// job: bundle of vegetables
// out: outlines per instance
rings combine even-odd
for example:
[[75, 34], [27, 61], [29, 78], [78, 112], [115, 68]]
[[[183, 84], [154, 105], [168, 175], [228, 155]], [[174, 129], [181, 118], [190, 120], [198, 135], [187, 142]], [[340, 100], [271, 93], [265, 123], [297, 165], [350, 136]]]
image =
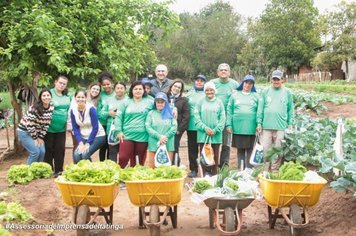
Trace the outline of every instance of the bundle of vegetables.
[[82, 160], [76, 164], [70, 164], [66, 166], [64, 171], [58, 180], [65, 181], [77, 182], [94, 183], [113, 183], [111, 182], [120, 183], [120, 172], [122, 171], [119, 165], [114, 162], [110, 160], [106, 160], [102, 162], [92, 162], [88, 160]]
[[5, 201], [1, 201], [0, 204], [0, 222], [4, 222], [17, 221], [22, 223], [27, 221], [32, 218], [31, 214], [27, 212], [25, 208], [23, 207], [18, 203], [16, 203], [12, 202], [7, 204]]
[[[211, 177], [194, 179], [192, 190], [193, 194], [191, 198], [194, 202], [199, 203], [204, 200], [208, 198], [215, 197], [224, 197], [247, 198], [251, 197], [254, 198], [259, 196], [258, 184], [254, 177], [251, 174], [252, 170], [247, 169], [243, 171], [231, 170], [227, 167], [223, 167], [225, 168], [220, 169], [218, 175]], [[200, 195], [198, 196], [194, 196], [194, 193]]]
[[7, 179], [10, 184], [18, 183], [21, 184], [27, 184], [34, 179], [34, 177], [28, 165], [22, 164], [20, 165], [15, 165], [11, 166], [7, 174]]
[[51, 166], [47, 163], [43, 162], [33, 162], [30, 167], [30, 171], [32, 172], [34, 180], [35, 179], [50, 178], [52, 175], [52, 170]]
[[121, 170], [120, 175], [120, 179], [122, 182], [127, 181], [148, 180], [173, 179], [183, 178], [186, 174], [186, 172], [185, 171], [176, 166], [160, 166], [154, 169], [144, 166], [136, 165], [135, 167], [131, 167]]
[[195, 181], [192, 189], [193, 192], [201, 193], [206, 190], [214, 188], [213, 187], [213, 186], [208, 180], [204, 179], [200, 180]]
[[273, 173], [269, 173], [269, 174], [267, 177], [271, 179], [286, 180], [294, 180], [301, 181], [304, 179], [304, 175], [307, 171], [305, 167], [297, 163], [290, 161], [291, 162], [286, 162], [279, 168], [278, 172]]
[[35, 179], [50, 178], [52, 175], [52, 169], [50, 165], [46, 163], [42, 162], [35, 162], [30, 165], [30, 166], [25, 164], [15, 165], [11, 166], [7, 174], [7, 180], [8, 180], [10, 184], [16, 183], [23, 184], [27, 184], [33, 180]]

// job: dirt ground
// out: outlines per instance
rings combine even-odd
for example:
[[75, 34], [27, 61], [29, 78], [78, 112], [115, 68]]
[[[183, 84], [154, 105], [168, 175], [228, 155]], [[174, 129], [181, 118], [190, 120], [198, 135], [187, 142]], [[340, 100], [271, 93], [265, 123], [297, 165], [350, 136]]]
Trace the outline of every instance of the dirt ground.
[[[6, 179], [6, 172], [11, 165], [25, 163], [27, 155], [15, 155], [0, 163], [0, 191], [8, 190], [11, 194], [13, 201], [19, 201], [33, 216], [36, 224], [67, 224], [72, 223], [72, 208], [64, 204], [59, 191], [53, 179], [39, 180], [33, 181], [27, 185], [8, 186]], [[325, 236], [340, 235], [356, 235], [356, 199], [349, 193], [337, 193], [327, 185], [323, 190], [318, 204], [309, 210], [310, 216], [310, 223], [303, 231], [303, 235], [321, 235]], [[174, 230], [169, 219], [167, 225], [161, 227], [162, 235], [172, 236], [177, 235], [219, 235], [218, 230], [209, 228], [208, 209], [205, 205], [197, 205], [191, 201], [188, 191], [184, 188], [181, 202], [178, 207], [178, 228]], [[289, 234], [288, 226], [282, 219], [278, 219], [274, 229], [269, 229], [268, 222], [267, 205], [262, 199], [253, 201], [250, 206], [243, 210], [243, 222], [241, 235], [285, 236]], [[90, 235], [149, 235], [148, 229], [138, 229], [138, 208], [131, 204], [126, 190], [121, 189], [114, 203], [114, 224], [124, 227], [118, 231], [110, 230], [92, 230]], [[345, 116], [356, 120], [356, 104], [350, 104], [339, 107], [330, 105], [329, 112], [323, 115], [333, 118], [333, 114], [340, 114], [341, 110], [345, 109]], [[59, 236], [66, 235], [76, 235], [75, 231], [13, 231], [11, 235], [54, 235]], [[182, 163], [187, 166], [187, 154], [186, 137], [183, 137], [181, 151]], [[71, 163], [71, 140], [68, 136], [65, 163]], [[5, 130], [0, 130], [0, 147], [6, 146]], [[231, 166], [236, 167], [236, 150], [232, 149], [231, 158]], [[105, 223], [104, 219], [99, 217], [96, 223]], [[187, 177], [186, 182], [192, 181]], [[96, 152], [94, 160], [98, 158]]]

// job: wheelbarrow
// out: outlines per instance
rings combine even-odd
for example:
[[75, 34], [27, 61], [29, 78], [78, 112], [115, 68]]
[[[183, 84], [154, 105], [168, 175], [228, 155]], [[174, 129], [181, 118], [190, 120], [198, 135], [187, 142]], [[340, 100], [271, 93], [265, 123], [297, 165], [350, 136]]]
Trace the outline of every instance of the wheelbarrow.
[[[170, 216], [173, 228], [177, 228], [177, 206], [181, 199], [182, 191], [185, 177], [177, 179], [157, 180], [125, 181], [127, 191], [132, 204], [139, 207], [139, 225], [141, 229], [145, 226], [149, 228], [150, 234], [152, 236], [160, 235], [160, 226], [166, 222], [166, 217]], [[165, 206], [165, 210], [161, 212], [158, 206]], [[146, 207], [150, 207], [149, 211], [146, 211]]]
[[296, 236], [301, 235], [302, 229], [306, 227], [309, 223], [308, 207], [312, 207], [318, 203], [322, 189], [327, 182], [325, 179], [319, 176], [319, 181], [312, 182], [300, 181], [275, 180], [267, 179], [263, 176], [259, 176], [260, 187], [261, 187], [265, 200], [268, 206], [269, 228], [273, 229], [275, 225], [277, 218], [284, 218], [287, 223], [288, 223], [291, 235]]
[[[211, 229], [217, 227], [218, 230], [225, 235], [237, 235], [240, 233], [242, 224], [242, 210], [250, 205], [254, 198], [243, 198], [215, 197], [211, 197], [213, 198], [208, 198], [204, 200], [205, 205], [209, 208], [209, 225]], [[221, 219], [222, 217], [222, 223], [220, 219]]]
[[[81, 225], [87, 224], [88, 226], [94, 223], [95, 219], [99, 216], [104, 216], [106, 223], [112, 225], [113, 223], [113, 203], [119, 191], [118, 185], [116, 183], [100, 184], [86, 183], [72, 182], [62, 181], [57, 178], [55, 181], [61, 193], [62, 198], [65, 204], [73, 207], [73, 219], [74, 224]], [[83, 227], [77, 230], [77, 236], [85, 236], [89, 235], [89, 227]], [[91, 211], [89, 207], [97, 207], [96, 211]]]

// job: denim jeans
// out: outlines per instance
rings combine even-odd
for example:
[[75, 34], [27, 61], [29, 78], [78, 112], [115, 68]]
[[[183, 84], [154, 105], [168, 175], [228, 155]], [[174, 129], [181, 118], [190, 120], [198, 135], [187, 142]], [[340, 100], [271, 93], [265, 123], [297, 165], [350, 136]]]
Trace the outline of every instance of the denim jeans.
[[[74, 161], [75, 164], [82, 160], [88, 159], [91, 160], [91, 155], [101, 148], [105, 143], [106, 141], [106, 136], [100, 136], [95, 138], [93, 142], [89, 147], [89, 150], [85, 153], [80, 154], [78, 151], [78, 147], [75, 149], [73, 157]], [[84, 144], [86, 141], [85, 139], [85, 141]]]
[[29, 154], [27, 162], [28, 165], [30, 165], [34, 162], [41, 162], [44, 160], [45, 152], [45, 148], [44, 144], [42, 144], [39, 146], [38, 147], [35, 143], [35, 140], [29, 135], [27, 131], [25, 131], [18, 129], [17, 132], [19, 141], [22, 146], [27, 150]]

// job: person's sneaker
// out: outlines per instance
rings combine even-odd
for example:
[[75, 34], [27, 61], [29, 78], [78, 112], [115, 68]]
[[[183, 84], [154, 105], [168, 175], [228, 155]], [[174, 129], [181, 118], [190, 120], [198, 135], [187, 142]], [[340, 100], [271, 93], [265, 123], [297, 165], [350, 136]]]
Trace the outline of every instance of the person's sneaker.
[[211, 177], [212, 176], [211, 172], [205, 172], [204, 175], [204, 177]]
[[194, 171], [191, 171], [188, 175], [189, 178], [193, 178], [197, 177], [197, 171], [193, 170]]
[[62, 175], [62, 172], [58, 172], [53, 174], [53, 178], [57, 178], [57, 177]]
[[125, 183], [120, 183], [120, 190], [126, 190], [126, 186]]

